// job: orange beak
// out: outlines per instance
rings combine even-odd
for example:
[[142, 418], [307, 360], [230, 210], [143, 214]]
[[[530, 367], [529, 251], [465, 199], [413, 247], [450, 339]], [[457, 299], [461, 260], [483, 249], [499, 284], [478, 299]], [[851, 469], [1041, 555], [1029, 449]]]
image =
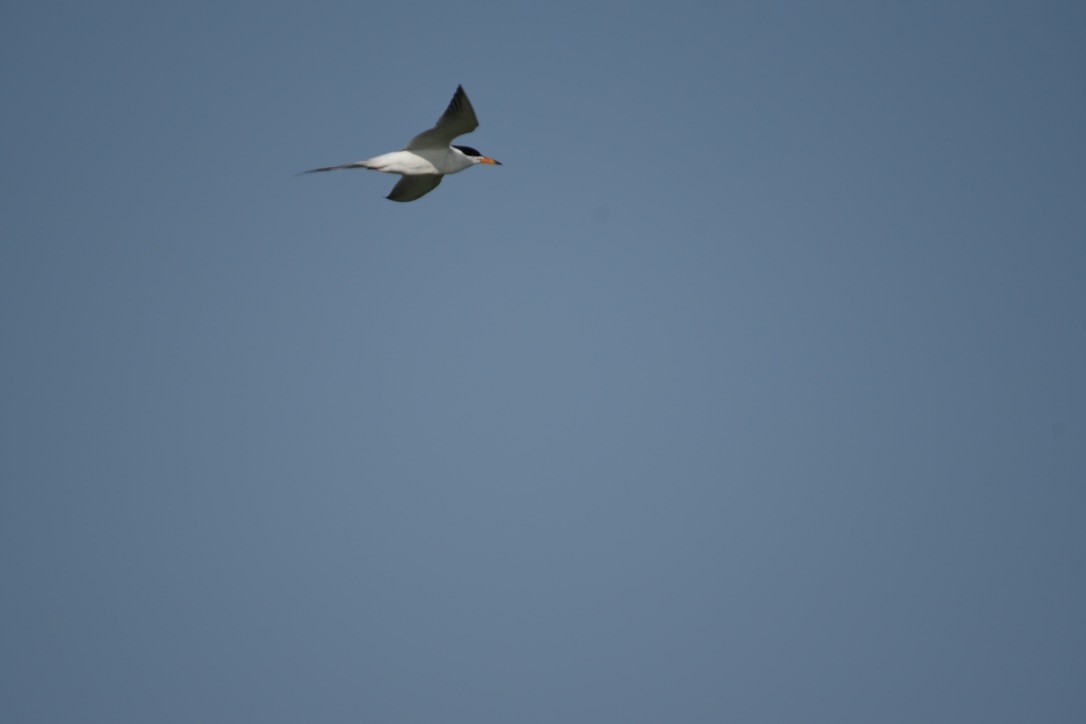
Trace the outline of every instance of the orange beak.
[[480, 157], [479, 162], [484, 164], [499, 165], [503, 165], [502, 163], [492, 158], [486, 157]]

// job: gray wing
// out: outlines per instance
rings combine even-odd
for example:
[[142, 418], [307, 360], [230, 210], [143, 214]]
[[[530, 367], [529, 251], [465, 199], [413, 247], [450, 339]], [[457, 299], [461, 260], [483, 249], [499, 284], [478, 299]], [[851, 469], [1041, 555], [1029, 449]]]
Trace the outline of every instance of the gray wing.
[[440, 184], [444, 175], [432, 174], [425, 175], [403, 175], [386, 198], [390, 200], [401, 202], [407, 202], [415, 200], [430, 192]]
[[404, 150], [408, 150], [428, 148], [447, 148], [456, 137], [474, 131], [479, 125], [475, 112], [462, 86], [458, 86], [457, 90], [444, 113], [433, 128], [417, 135], [408, 143]]

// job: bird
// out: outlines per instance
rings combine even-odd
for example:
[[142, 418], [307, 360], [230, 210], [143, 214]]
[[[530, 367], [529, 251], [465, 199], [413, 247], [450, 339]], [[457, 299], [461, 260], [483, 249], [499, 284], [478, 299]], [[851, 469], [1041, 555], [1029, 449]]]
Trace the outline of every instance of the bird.
[[419, 199], [437, 187], [445, 175], [457, 173], [478, 164], [503, 165], [499, 161], [484, 155], [473, 147], [450, 144], [456, 137], [473, 132], [479, 125], [474, 109], [462, 85], [458, 85], [450, 103], [434, 127], [417, 135], [402, 149], [357, 162], [311, 169], [301, 173], [305, 174], [344, 169], [364, 168], [381, 172], [399, 174], [400, 178], [386, 198], [398, 202], [407, 202]]

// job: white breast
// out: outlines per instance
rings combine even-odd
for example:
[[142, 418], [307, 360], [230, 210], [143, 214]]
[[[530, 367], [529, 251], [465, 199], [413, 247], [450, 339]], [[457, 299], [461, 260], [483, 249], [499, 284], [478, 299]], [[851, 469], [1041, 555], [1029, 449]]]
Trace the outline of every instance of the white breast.
[[472, 160], [460, 152], [450, 149], [418, 149], [392, 152], [366, 160], [367, 167], [383, 172], [410, 175], [437, 174], [449, 174], [459, 172], [473, 165]]

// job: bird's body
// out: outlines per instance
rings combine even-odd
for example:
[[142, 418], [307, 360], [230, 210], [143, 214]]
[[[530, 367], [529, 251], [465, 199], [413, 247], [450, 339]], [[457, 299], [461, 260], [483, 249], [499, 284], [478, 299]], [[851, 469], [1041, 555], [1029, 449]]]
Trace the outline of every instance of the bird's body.
[[303, 173], [321, 172], [341, 169], [362, 168], [388, 173], [400, 174], [401, 178], [387, 198], [391, 200], [404, 202], [418, 199], [437, 186], [445, 175], [456, 173], [477, 164], [502, 165], [497, 161], [483, 155], [471, 147], [450, 145], [456, 137], [473, 131], [479, 125], [474, 110], [461, 85], [457, 90], [445, 112], [433, 128], [414, 137], [403, 150], [391, 152], [358, 162], [312, 169]]

